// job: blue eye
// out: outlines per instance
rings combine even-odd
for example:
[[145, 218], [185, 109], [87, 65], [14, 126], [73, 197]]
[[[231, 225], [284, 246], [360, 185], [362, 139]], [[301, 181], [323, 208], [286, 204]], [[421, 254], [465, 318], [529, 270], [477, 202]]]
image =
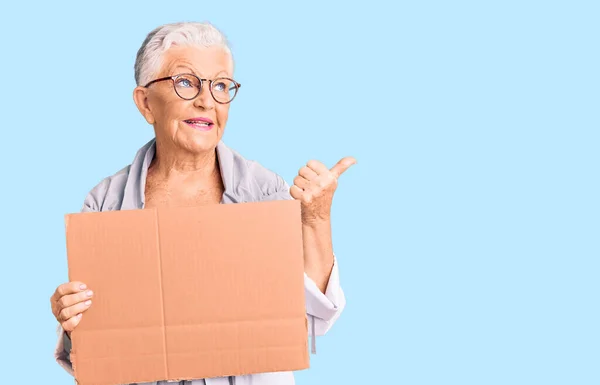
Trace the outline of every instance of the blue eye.
[[179, 79], [177, 82], [177, 86], [186, 87], [193, 87], [193, 86], [192, 82], [188, 79], [184, 79]]
[[215, 91], [222, 92], [226, 92], [227, 90], [227, 86], [225, 83], [221, 82], [220, 82], [213, 85], [213, 90]]

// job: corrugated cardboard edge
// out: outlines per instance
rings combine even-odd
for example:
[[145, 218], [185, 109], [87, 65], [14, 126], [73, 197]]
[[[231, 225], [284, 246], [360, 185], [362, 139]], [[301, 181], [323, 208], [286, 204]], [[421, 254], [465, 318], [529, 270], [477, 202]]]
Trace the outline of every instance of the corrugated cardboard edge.
[[[71, 333], [70, 340], [71, 338], [71, 349], [69, 354], [69, 358], [72, 367], [74, 380], [76, 384], [80, 384], [77, 378], [77, 348], [74, 342], [73, 337], [77, 332], [76, 327]], [[67, 266], [69, 266], [69, 226], [71, 219], [72, 215], [81, 215], [82, 213], [69, 213], [64, 215], [65, 235], [65, 241], [67, 261]], [[71, 270], [67, 268], [69, 282], [73, 281]], [[90, 212], [88, 213], [83, 213], [84, 214], [94, 215], [96, 212]]]
[[[71, 217], [74, 214], [69, 213], [64, 215], [65, 235], [67, 264], [68, 267], [69, 263], [69, 253], [68, 255], [69, 247], [69, 225]], [[71, 343], [71, 349], [69, 354], [69, 358], [73, 370], [73, 374], [76, 384], [78, 384], [77, 377], [77, 363], [76, 365], [77, 358], [76, 349], [73, 343]], [[72, 280], [70, 269], [67, 268], [68, 276], [68, 281], [71, 282]], [[72, 337], [70, 337], [72, 341]]]

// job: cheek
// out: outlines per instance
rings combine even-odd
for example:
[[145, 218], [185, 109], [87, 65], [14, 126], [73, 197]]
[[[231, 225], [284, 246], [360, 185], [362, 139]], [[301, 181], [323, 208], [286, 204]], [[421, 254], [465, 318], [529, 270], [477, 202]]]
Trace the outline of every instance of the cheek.
[[175, 120], [179, 121], [185, 106], [182, 105], [185, 104], [178, 100], [174, 100], [171, 98], [155, 98], [153, 105], [153, 111], [156, 111], [154, 115], [157, 121], [158, 122], [164, 125], [171, 125]]
[[229, 105], [221, 105], [219, 106], [218, 106], [216, 111], [218, 122], [221, 127], [225, 127], [228, 117], [229, 109]]
[[185, 110], [185, 102], [180, 100], [168, 99], [170, 100], [164, 100], [163, 108], [164, 112], [166, 118], [170, 120], [176, 119], [178, 120], [182, 115], [182, 111]]

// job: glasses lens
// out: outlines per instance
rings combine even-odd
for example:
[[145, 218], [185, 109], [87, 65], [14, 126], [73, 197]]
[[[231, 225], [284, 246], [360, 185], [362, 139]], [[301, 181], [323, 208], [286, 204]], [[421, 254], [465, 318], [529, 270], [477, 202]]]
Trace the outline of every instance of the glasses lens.
[[198, 94], [200, 89], [200, 80], [196, 77], [192, 75], [180, 75], [174, 79], [175, 90], [180, 97], [184, 99], [191, 99], [195, 98]]
[[228, 103], [234, 98], [237, 93], [238, 89], [237, 85], [232, 79], [226, 78], [217, 78], [212, 83], [212, 87], [211, 91], [215, 99], [216, 100], [221, 103]]

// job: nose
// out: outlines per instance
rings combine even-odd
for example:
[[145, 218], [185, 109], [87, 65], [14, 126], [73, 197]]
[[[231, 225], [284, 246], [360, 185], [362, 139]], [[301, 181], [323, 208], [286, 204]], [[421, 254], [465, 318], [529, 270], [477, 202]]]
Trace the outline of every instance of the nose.
[[215, 109], [215, 102], [210, 92], [208, 84], [204, 83], [201, 88], [199, 95], [194, 99], [194, 106], [204, 109]]

